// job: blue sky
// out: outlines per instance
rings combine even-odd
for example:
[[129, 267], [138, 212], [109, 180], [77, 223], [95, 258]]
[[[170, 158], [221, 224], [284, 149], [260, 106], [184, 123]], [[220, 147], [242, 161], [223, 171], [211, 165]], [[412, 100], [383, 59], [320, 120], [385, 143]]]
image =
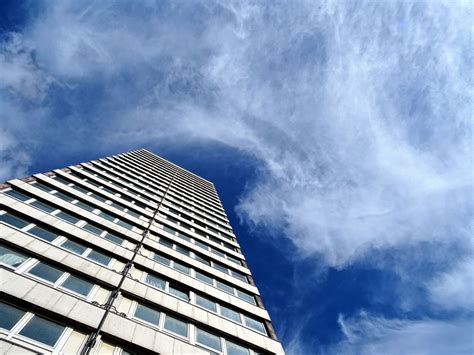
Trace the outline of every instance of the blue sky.
[[284, 2], [202, 1], [99, 1], [2, 1], [0, 14], [0, 180], [40, 172], [133, 149], [145, 147], [215, 183], [255, 277], [280, 338], [289, 354], [474, 354], [474, 326], [472, 141], [472, 3], [468, 1], [298, 1]]

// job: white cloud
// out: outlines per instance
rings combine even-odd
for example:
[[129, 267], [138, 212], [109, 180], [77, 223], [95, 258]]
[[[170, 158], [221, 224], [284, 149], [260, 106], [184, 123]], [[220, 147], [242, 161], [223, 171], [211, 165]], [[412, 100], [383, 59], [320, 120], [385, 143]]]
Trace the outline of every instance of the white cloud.
[[347, 319], [340, 315], [338, 322], [345, 336], [344, 340], [327, 351], [332, 354], [356, 354], [373, 355], [385, 354], [438, 355], [450, 354], [454, 355], [471, 354], [474, 350], [474, 341], [473, 337], [474, 327], [472, 320], [441, 321], [431, 320], [410, 320], [388, 319], [371, 315], [362, 312], [358, 317]]

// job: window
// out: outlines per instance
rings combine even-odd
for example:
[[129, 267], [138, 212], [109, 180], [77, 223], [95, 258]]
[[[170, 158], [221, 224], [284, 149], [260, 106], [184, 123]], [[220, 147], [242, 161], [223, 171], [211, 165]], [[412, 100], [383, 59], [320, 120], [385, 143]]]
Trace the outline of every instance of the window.
[[216, 303], [209, 300], [208, 299], [198, 295], [196, 295], [196, 304], [211, 311], [216, 312], [217, 312], [217, 310]]
[[173, 243], [167, 239], [163, 238], [160, 238], [159, 240], [159, 244], [163, 245], [169, 248], [172, 248], [173, 247]]
[[217, 288], [225, 292], [233, 295], [234, 293], [233, 288], [230, 286], [221, 282], [216, 280], [216, 284]]
[[59, 236], [58, 235], [52, 232], [42, 228], [36, 226], [29, 230], [28, 229], [28, 233], [30, 233], [46, 241], [50, 242], [57, 238]]
[[22, 201], [26, 201], [30, 199], [31, 199], [31, 197], [23, 194], [17, 191], [13, 190], [9, 190], [7, 191], [1, 191], [5, 194]]
[[244, 347], [241, 346], [227, 340], [226, 341], [227, 355], [249, 355], [249, 350]]
[[20, 218], [7, 213], [6, 213], [2, 215], [0, 215], [0, 221], [4, 222], [11, 225], [12, 226], [20, 229], [24, 227], [30, 223]]
[[87, 249], [88, 248], [78, 243], [74, 242], [70, 240], [68, 240], [61, 244], [62, 247], [71, 251], [78, 254], [83, 254]]
[[55, 216], [73, 224], [77, 223], [80, 219], [77, 218], [65, 212], [61, 211], [60, 212], [55, 215]]
[[239, 313], [235, 311], [221, 305], [220, 307], [221, 315], [223, 316], [239, 323], [241, 323], [240, 317]]
[[167, 314], [164, 325], [164, 329], [184, 337], [187, 337], [188, 333], [188, 327], [187, 323], [184, 322], [168, 315]]
[[48, 213], [50, 213], [56, 210], [56, 208], [39, 201], [35, 201], [29, 204]]
[[213, 262], [213, 268], [222, 272], [228, 274], [228, 269], [222, 265], [218, 263]]
[[48, 186], [38, 182], [35, 182], [30, 185], [35, 186], [33, 187], [37, 188], [46, 192], [49, 192], [53, 190], [53, 189]]
[[59, 198], [65, 201], [70, 202], [74, 200], [75, 199], [67, 195], [60, 192], [58, 192], [54, 194], [54, 196]]
[[225, 257], [225, 254], [222, 252], [216, 249], [212, 249], [211, 251], [212, 253], [222, 257]]
[[188, 274], [189, 274], [190, 271], [188, 267], [184, 265], [177, 262], [174, 262], [173, 268], [183, 273]]
[[121, 220], [120, 220], [116, 223], [119, 225], [130, 230], [134, 229], [133, 228], [133, 224], [132, 226], [131, 224]]
[[56, 282], [63, 273], [62, 271], [58, 269], [45, 264], [41, 262], [37, 264], [31, 269], [27, 272], [47, 281], [54, 283]]
[[160, 278], [150, 274], [147, 274], [145, 282], [154, 287], [164, 290], [165, 288], [166, 282]]
[[82, 227], [82, 228], [88, 231], [97, 235], [100, 235], [103, 231], [103, 230], [89, 223]]
[[264, 333], [266, 334], [264, 325], [261, 322], [249, 317], [244, 315], [244, 318], [246, 326], [251, 328], [262, 333]]
[[248, 280], [246, 276], [245, 275], [235, 271], [232, 271], [232, 276], [244, 282], [248, 283]]
[[79, 294], [86, 296], [90, 293], [91, 290], [94, 285], [91, 283], [81, 278], [71, 275], [62, 283], [62, 287]]
[[169, 293], [176, 296], [177, 297], [187, 301], [189, 301], [189, 296], [187, 292], [180, 289], [174, 286], [170, 285], [169, 288]]
[[255, 300], [253, 296], [246, 293], [242, 291], [237, 290], [237, 294], [238, 298], [239, 298], [245, 301], [250, 303], [255, 304]]
[[197, 343], [205, 346], [220, 352], [221, 350], [221, 345], [220, 338], [217, 336], [198, 328], [196, 328], [196, 341]]
[[107, 234], [104, 238], [110, 241], [120, 245], [123, 243], [124, 239], [120, 237], [110, 233], [107, 233]]
[[90, 212], [94, 211], [96, 209], [95, 207], [88, 204], [84, 203], [80, 201], [79, 201], [75, 203], [75, 205], [81, 208]]
[[201, 281], [210, 285], [213, 285], [213, 280], [212, 278], [197, 271], [195, 271], [196, 280], [197, 279]]
[[89, 191], [83, 188], [76, 185], [74, 185], [70, 187], [76, 190], [85, 194], [87, 194]]
[[107, 266], [110, 262], [112, 258], [102, 253], [95, 250], [92, 250], [87, 256], [87, 258], [105, 266]]
[[155, 253], [153, 256], [153, 259], [158, 262], [164, 265], [169, 266], [171, 260], [165, 257]]
[[19, 333], [19, 334], [52, 347], [56, 344], [59, 339], [66, 328], [64, 326], [35, 315], [28, 323]]
[[11, 330], [14, 326], [26, 313], [26, 312], [22, 310], [5, 303], [0, 302], [0, 328], [5, 328], [3, 329]]
[[20, 266], [24, 261], [28, 259], [26, 255], [19, 253], [9, 248], [0, 245], [0, 263], [2, 263], [11, 266], [15, 268]]
[[187, 248], [177, 245], [176, 246], [176, 251], [184, 255], [189, 256], [189, 250]]
[[110, 221], [114, 221], [116, 217], [104, 212], [100, 212], [102, 213], [99, 213], [99, 216], [105, 219]]
[[159, 323], [160, 316], [160, 312], [140, 304], [138, 304], [134, 314], [134, 317], [143, 320], [148, 323], [150, 323], [157, 326]]

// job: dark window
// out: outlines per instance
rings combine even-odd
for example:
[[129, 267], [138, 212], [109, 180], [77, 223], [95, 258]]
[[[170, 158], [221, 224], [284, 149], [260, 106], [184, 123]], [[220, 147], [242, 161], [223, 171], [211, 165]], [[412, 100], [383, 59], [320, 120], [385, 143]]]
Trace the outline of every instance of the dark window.
[[101, 264], [106, 266], [110, 263], [111, 259], [112, 258], [104, 254], [94, 250], [92, 250], [90, 254], [86, 257]]
[[20, 332], [19, 334], [29, 338], [53, 347], [57, 342], [61, 336], [65, 329], [65, 327], [59, 324], [50, 321], [36, 315], [28, 322], [28, 323]]
[[29, 204], [48, 213], [50, 213], [56, 210], [56, 208], [46, 204], [39, 201], [35, 201]]
[[16, 323], [23, 317], [26, 312], [22, 310], [4, 303], [0, 302], [0, 328], [5, 328], [3, 329], [11, 330]]
[[135, 317], [143, 320], [149, 323], [156, 325], [158, 325], [160, 317], [160, 312], [157, 311], [148, 307], [138, 304], [137, 308], [134, 315]]
[[40, 238], [49, 242], [50, 242], [57, 238], [59, 236], [58, 235], [52, 232], [42, 228], [36, 226], [29, 230], [28, 229], [28, 233], [30, 233]]
[[20, 229], [24, 227], [30, 223], [20, 218], [7, 213], [6, 214], [0, 215], [0, 221], [4, 222]]
[[84, 296], [87, 296], [90, 292], [93, 286], [93, 284], [81, 278], [71, 275], [62, 283], [62, 285], [61, 286], [67, 289], [80, 294]]
[[77, 223], [80, 219], [73, 216], [69, 214], [62, 211], [59, 212], [59, 213], [55, 215], [57, 217], [69, 222], [73, 224]]
[[9, 190], [7, 191], [2, 191], [3, 193], [19, 200], [24, 201], [31, 199], [32, 197], [26, 195], [14, 190]]
[[84, 253], [84, 251], [88, 248], [78, 243], [71, 241], [72, 240], [68, 240], [61, 245], [61, 246], [75, 253], [80, 254]]
[[63, 273], [61, 270], [55, 268], [40, 262], [31, 269], [30, 268], [29, 273], [36, 276], [53, 283], [56, 282]]

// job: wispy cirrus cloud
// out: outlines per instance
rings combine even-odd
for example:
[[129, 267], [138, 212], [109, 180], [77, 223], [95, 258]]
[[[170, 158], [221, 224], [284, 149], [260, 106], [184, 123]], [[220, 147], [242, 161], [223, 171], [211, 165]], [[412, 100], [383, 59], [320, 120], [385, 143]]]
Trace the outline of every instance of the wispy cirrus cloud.
[[[154, 141], [219, 142], [250, 154], [264, 164], [257, 181], [242, 198], [237, 210], [248, 224], [274, 230], [293, 242], [297, 258], [317, 258], [327, 267], [343, 269], [361, 261], [380, 268], [377, 255], [419, 250], [417, 263], [429, 265], [430, 272], [410, 276], [425, 286], [428, 301], [445, 309], [472, 311], [472, 286], [468, 274], [472, 258], [472, 76], [471, 23], [472, 8], [464, 2], [326, 2], [322, 4], [303, 2], [281, 4], [212, 2], [81, 3], [61, 1], [47, 4], [21, 34], [13, 34], [2, 42], [0, 61], [4, 79], [1, 89], [3, 136], [0, 154], [5, 179], [26, 170], [29, 157], [58, 144], [65, 153], [82, 149], [117, 151]], [[401, 274], [408, 274], [412, 263], [401, 257], [402, 262], [387, 266]], [[432, 250], [448, 245], [457, 252], [441, 257]]]

